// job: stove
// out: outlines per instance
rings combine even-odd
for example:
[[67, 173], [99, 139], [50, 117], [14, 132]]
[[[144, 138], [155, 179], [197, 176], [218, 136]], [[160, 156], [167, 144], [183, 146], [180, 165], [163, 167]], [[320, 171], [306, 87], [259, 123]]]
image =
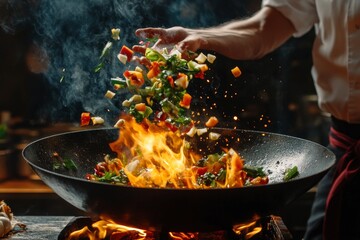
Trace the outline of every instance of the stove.
[[[131, 239], [156, 240], [170, 240], [174, 239], [179, 240], [241, 240], [245, 239], [256, 240], [269, 240], [273, 239], [280, 240], [293, 240], [292, 236], [280, 217], [272, 215], [271, 216], [263, 217], [256, 221], [256, 226], [261, 226], [261, 231], [251, 237], [245, 234], [249, 232], [248, 229], [240, 233], [234, 230], [234, 226], [229, 230], [199, 233], [176, 233], [154, 232], [146, 231], [148, 237], [138, 238], [138, 232], [135, 230], [129, 230], [116, 235], [116, 237], [111, 238], [108, 236], [103, 239], [133, 240]], [[67, 240], [72, 232], [79, 230], [86, 227], [92, 231], [92, 223], [98, 222], [85, 216], [19, 216], [16, 219], [26, 225], [26, 230], [20, 229], [16, 229], [5, 239], [12, 240], [52, 240]], [[78, 240], [89, 239], [86, 237], [82, 237]], [[185, 234], [182, 238], [181, 234]]]

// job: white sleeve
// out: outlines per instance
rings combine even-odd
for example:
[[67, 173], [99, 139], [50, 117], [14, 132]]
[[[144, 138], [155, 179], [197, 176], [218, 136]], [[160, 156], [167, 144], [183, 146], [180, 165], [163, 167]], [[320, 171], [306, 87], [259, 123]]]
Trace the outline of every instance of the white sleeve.
[[275, 8], [283, 14], [287, 18], [291, 21], [296, 30], [294, 36], [299, 37], [309, 31], [314, 25], [314, 24], [318, 22], [318, 16], [317, 14], [315, 0], [262, 0], [262, 6], [267, 6]]

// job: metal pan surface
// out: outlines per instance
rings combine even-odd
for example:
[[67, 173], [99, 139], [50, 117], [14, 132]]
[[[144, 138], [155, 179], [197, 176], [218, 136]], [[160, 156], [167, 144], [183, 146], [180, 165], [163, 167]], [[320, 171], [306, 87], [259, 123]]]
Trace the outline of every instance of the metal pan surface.
[[[97, 162], [102, 161], [106, 154], [112, 153], [109, 144], [118, 138], [120, 130], [111, 128], [104, 128], [65, 133], [42, 138], [29, 144], [23, 151], [23, 156], [42, 180], [46, 184], [57, 194], [72, 205], [85, 211], [88, 215], [111, 219], [122, 224], [152, 230], [179, 231], [208, 231], [228, 228], [232, 225], [246, 221], [252, 218], [274, 214], [283, 207], [303, 194], [315, 185], [335, 162], [335, 155], [325, 147], [310, 141], [290, 136], [272, 133], [246, 130], [237, 130], [217, 128], [212, 130], [221, 133], [221, 141], [216, 144], [201, 141], [195, 142], [198, 148], [205, 149], [205, 153], [213, 153], [223, 145], [234, 148], [244, 159], [250, 165], [261, 167], [269, 173], [270, 182], [268, 185], [221, 189], [174, 189], [140, 188], [92, 182], [85, 179], [85, 175], [92, 172]], [[53, 171], [52, 155], [55, 151], [64, 157], [72, 159], [79, 168], [75, 171]], [[297, 165], [300, 175], [287, 183], [282, 180], [285, 169]]]

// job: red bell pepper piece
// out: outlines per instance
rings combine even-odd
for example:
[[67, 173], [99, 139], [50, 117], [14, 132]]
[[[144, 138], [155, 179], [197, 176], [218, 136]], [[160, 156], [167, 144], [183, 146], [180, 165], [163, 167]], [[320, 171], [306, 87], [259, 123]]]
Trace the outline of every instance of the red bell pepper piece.
[[123, 45], [120, 51], [120, 54], [126, 55], [127, 57], [127, 61], [130, 62], [134, 53], [133, 50], [132, 50], [126, 46], [124, 45]]
[[201, 176], [205, 174], [208, 170], [208, 167], [206, 166], [202, 167], [194, 166], [190, 169], [195, 172], [197, 176]]
[[80, 125], [81, 126], [86, 126], [90, 124], [91, 118], [91, 117], [89, 112], [84, 112], [81, 114]]
[[155, 115], [155, 120], [160, 121], [165, 121], [167, 118], [167, 114], [162, 111], [158, 111]]
[[134, 86], [140, 87], [145, 83], [144, 78], [141, 72], [136, 71], [132, 71], [126, 70], [122, 75], [128, 79], [129, 79], [131, 85]]
[[174, 124], [168, 123], [170, 122], [165, 121], [165, 124], [167, 128], [173, 132], [176, 132], [178, 129], [176, 125]]

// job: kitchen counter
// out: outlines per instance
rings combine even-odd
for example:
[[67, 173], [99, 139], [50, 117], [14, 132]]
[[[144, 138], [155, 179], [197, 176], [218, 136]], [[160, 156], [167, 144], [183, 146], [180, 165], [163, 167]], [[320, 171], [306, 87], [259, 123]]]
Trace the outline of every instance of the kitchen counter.
[[11, 232], [10, 235], [4, 240], [57, 240], [58, 236], [61, 231], [70, 221], [74, 217], [70, 216], [21, 216], [15, 217], [18, 221], [26, 225], [26, 229], [16, 232]]

